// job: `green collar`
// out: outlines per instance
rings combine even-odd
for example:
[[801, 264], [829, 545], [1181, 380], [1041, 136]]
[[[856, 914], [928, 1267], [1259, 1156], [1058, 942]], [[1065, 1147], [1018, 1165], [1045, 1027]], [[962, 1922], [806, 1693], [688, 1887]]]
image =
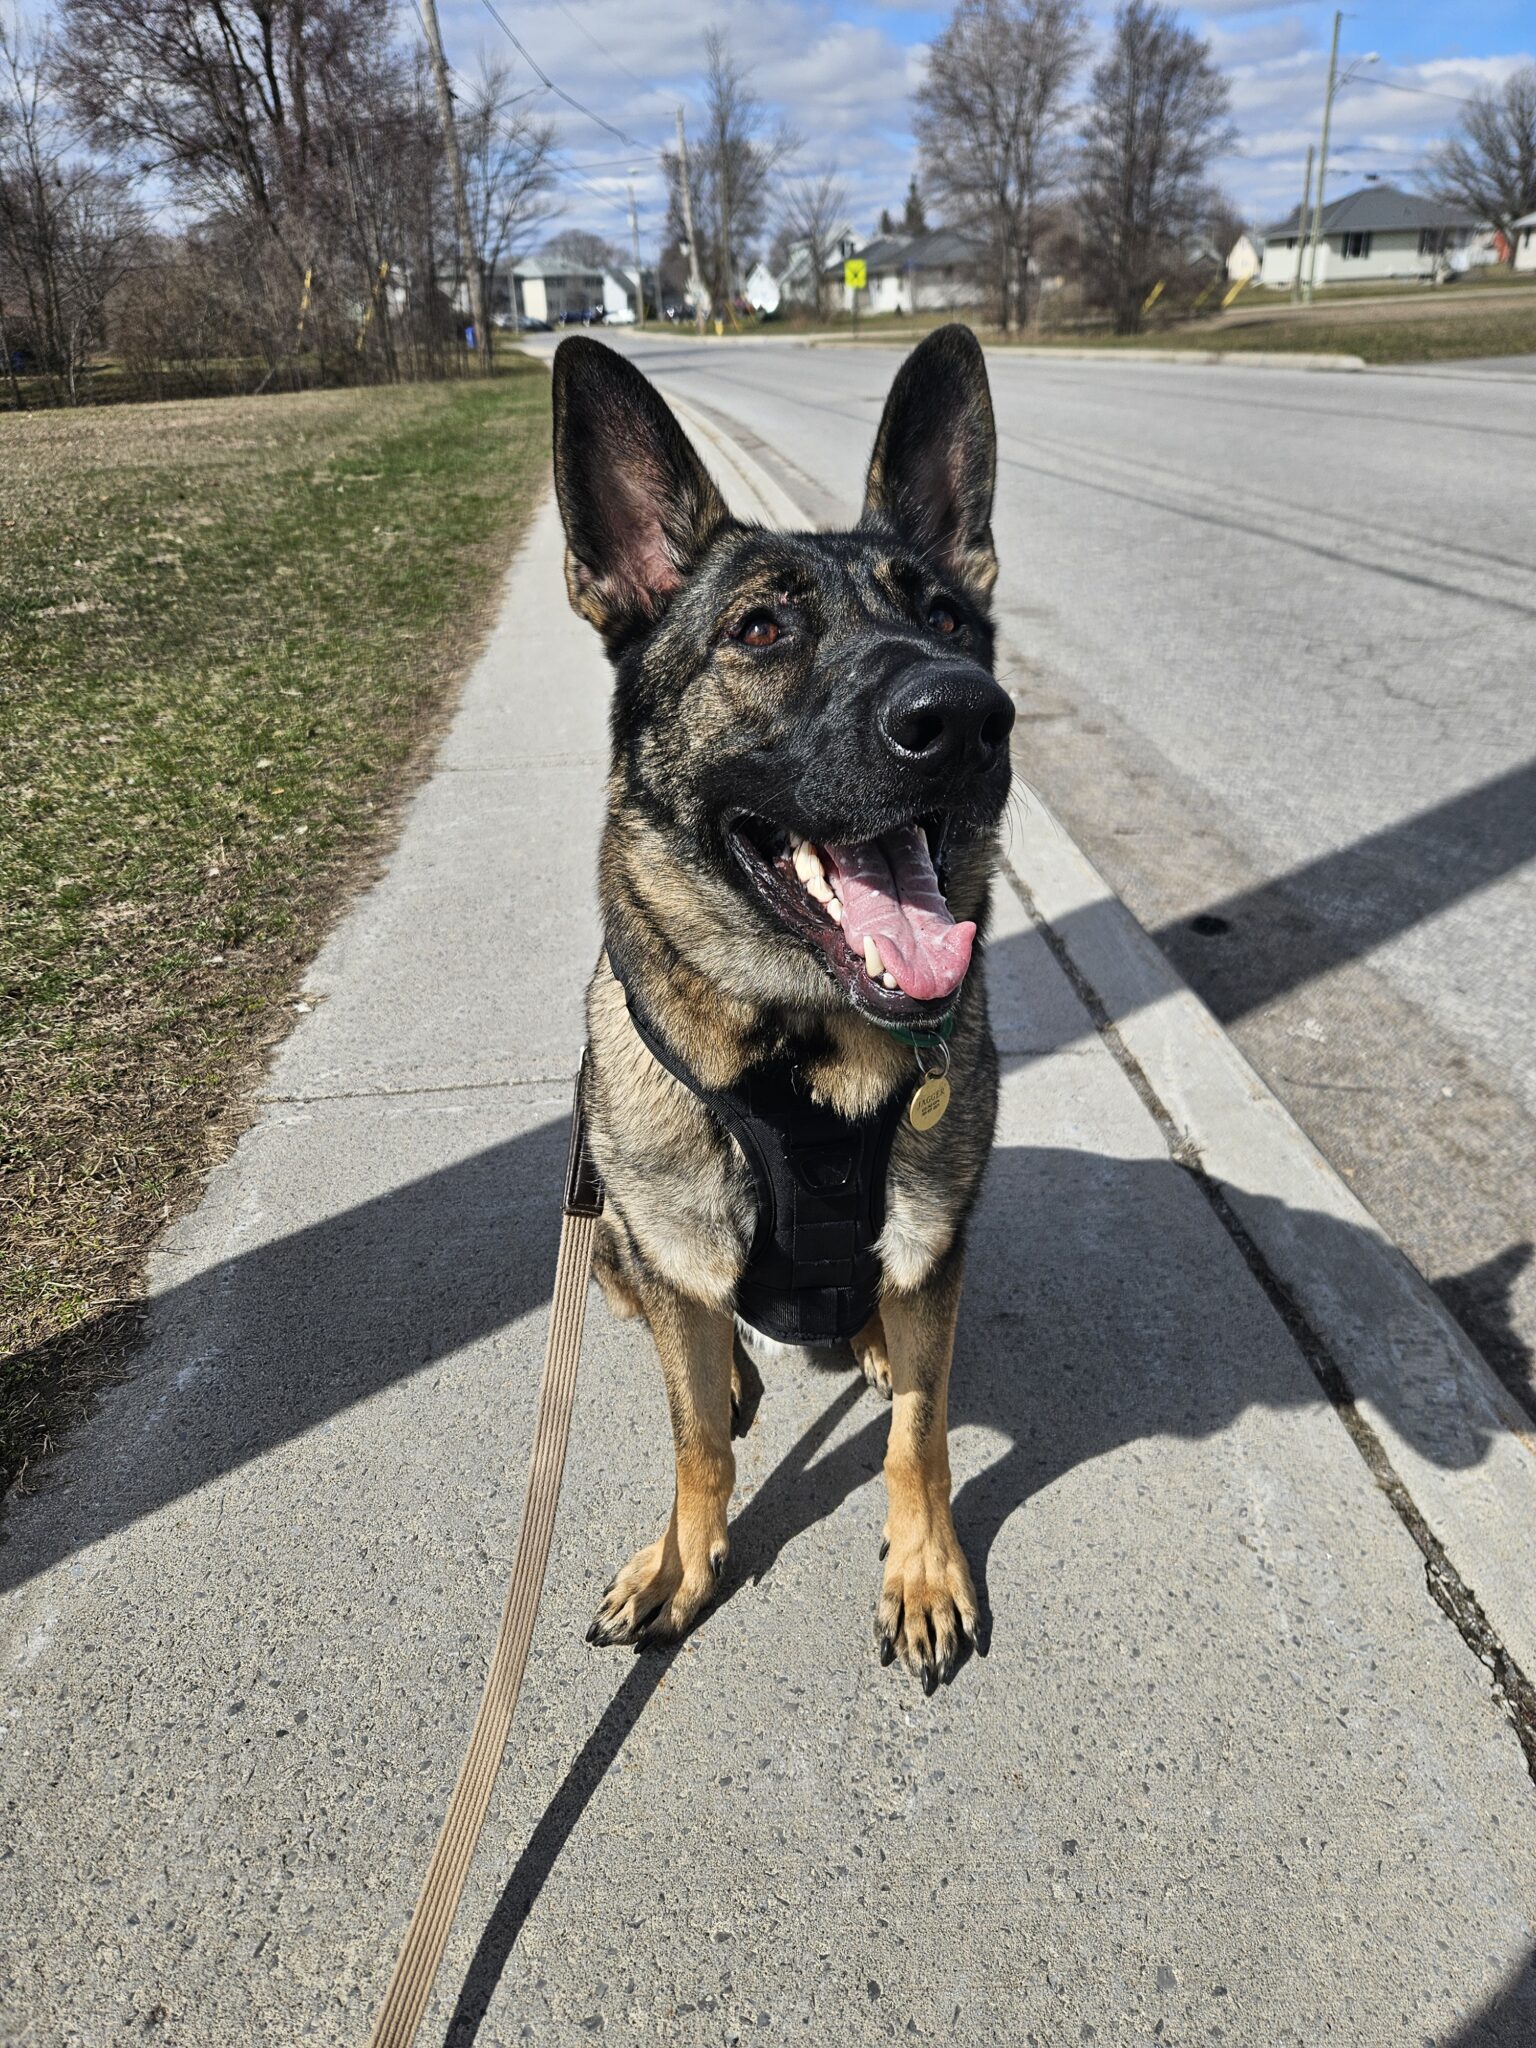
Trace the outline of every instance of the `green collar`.
[[953, 1032], [956, 1012], [952, 1010], [938, 1025], [928, 1030], [912, 1030], [892, 1024], [882, 1024], [881, 1028], [894, 1038], [916, 1049], [928, 1049], [948, 1042]]

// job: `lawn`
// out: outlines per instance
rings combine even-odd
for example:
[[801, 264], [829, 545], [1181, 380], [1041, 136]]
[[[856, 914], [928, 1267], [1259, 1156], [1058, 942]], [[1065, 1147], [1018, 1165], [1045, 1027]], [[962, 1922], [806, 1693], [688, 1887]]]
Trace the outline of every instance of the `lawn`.
[[1367, 317], [1363, 308], [1330, 316], [1316, 312], [1222, 327], [1203, 332], [1189, 329], [1164, 338], [1167, 345], [1211, 348], [1227, 352], [1260, 351], [1343, 353], [1357, 355], [1372, 364], [1423, 362], [1536, 353], [1536, 299], [1507, 307], [1496, 299], [1425, 307], [1390, 308]]
[[487, 620], [500, 571], [540, 489], [547, 451], [548, 376], [535, 363], [515, 357], [489, 382], [0, 416], [0, 713], [7, 739], [0, 807], [0, 1096], [0, 1473], [15, 1472], [119, 1365], [139, 1323], [138, 1279], [149, 1243], [237, 1131], [261, 1051], [294, 1020], [306, 963], [347, 890], [387, 838], [393, 802], [421, 763]]
[[[1259, 301], [1245, 320], [1241, 301], [1229, 318], [1150, 327], [1138, 336], [1115, 336], [1102, 327], [1066, 328], [1006, 338], [963, 313], [923, 315], [915, 319], [885, 316], [861, 322], [857, 336], [848, 322], [835, 329], [835, 339], [909, 347], [949, 317], [970, 321], [987, 345], [1119, 350], [1158, 349], [1340, 353], [1358, 355], [1371, 364], [1388, 364], [1536, 353], [1536, 290], [1523, 283], [1508, 292], [1457, 298], [1455, 286], [1428, 297], [1421, 288], [1380, 307], [1350, 304], [1342, 291], [1332, 305], [1283, 311]], [[832, 338], [832, 330], [806, 331], [805, 339]]]

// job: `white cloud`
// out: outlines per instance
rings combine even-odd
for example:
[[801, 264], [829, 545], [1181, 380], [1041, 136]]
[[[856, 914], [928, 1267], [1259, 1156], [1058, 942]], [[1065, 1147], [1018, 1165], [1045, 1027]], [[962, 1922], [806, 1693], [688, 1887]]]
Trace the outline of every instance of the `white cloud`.
[[[872, 228], [881, 206], [899, 207], [915, 159], [909, 98], [926, 65], [926, 47], [911, 40], [921, 0], [853, 13], [829, 0], [718, 0], [718, 4], [660, 6], [644, 0], [517, 0], [506, 18], [550, 77], [645, 147], [633, 150], [547, 94], [532, 103], [557, 124], [565, 162], [591, 166], [566, 185], [566, 224], [586, 226], [628, 243], [628, 171], [633, 165], [646, 248], [659, 241], [667, 201], [656, 153], [671, 144], [675, 105], [682, 100], [693, 122], [701, 112], [702, 37], [709, 24], [721, 27], [759, 96], [805, 138], [800, 162], [810, 170], [838, 163], [860, 228]], [[1297, 203], [1307, 145], [1318, 137], [1327, 61], [1328, 12], [1283, 0], [1186, 0], [1185, 8], [1229, 76], [1241, 147], [1217, 167], [1219, 178], [1241, 208], [1262, 223]], [[1360, 83], [1343, 91], [1336, 102], [1329, 182], [1336, 193], [1371, 171], [1402, 182], [1457, 117], [1456, 101]], [[1365, 76], [1459, 97], [1502, 81], [1523, 57], [1513, 54], [1437, 56], [1418, 63], [1379, 66]], [[534, 83], [479, 0], [441, 0], [451, 59], [468, 74], [480, 49], [507, 55], [526, 84]], [[1108, 8], [1094, 8], [1098, 30], [1107, 28]]]

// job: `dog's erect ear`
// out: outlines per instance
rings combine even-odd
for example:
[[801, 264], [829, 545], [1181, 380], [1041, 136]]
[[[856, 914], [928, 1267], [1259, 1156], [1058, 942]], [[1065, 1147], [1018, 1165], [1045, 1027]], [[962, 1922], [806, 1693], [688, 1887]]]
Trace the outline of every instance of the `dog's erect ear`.
[[953, 323], [934, 332], [903, 362], [888, 397], [867, 474], [865, 516], [894, 527], [901, 537], [974, 592], [990, 593], [998, 568], [991, 530], [996, 460], [995, 426], [982, 350], [968, 327]]
[[567, 541], [566, 582], [573, 607], [597, 627], [610, 647], [655, 618], [729, 519], [728, 511], [670, 410], [647, 379], [621, 354], [589, 338], [566, 338], [555, 352], [553, 380], [554, 475]]

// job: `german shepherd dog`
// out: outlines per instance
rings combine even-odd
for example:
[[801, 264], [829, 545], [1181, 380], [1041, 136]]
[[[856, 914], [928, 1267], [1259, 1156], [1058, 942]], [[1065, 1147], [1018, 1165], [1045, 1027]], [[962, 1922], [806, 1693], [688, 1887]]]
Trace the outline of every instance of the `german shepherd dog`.
[[661, 1359], [676, 1449], [676, 1500], [665, 1532], [624, 1565], [605, 1593], [588, 1638], [602, 1644], [661, 1642], [686, 1630], [713, 1595], [726, 1564], [734, 1452], [763, 1388], [735, 1329], [739, 1286], [755, 1237], [758, 1197], [741, 1148], [700, 1095], [727, 1093], [764, 1061], [783, 1061], [810, 1102], [859, 1126], [922, 1080], [915, 1048], [946, 1029], [953, 1106], [931, 1129], [902, 1113], [891, 1138], [878, 1243], [878, 1303], [851, 1342], [868, 1381], [891, 1396], [883, 1584], [875, 1619], [876, 1647], [932, 1690], [982, 1632], [976, 1594], [951, 1518], [946, 1394], [962, 1277], [964, 1231], [992, 1141], [998, 1072], [978, 947], [1010, 774], [1011, 701], [991, 675], [995, 432], [983, 357], [968, 329], [950, 325], [927, 338], [898, 371], [874, 444], [860, 524], [844, 533], [771, 532], [733, 518], [664, 400], [626, 358], [588, 338], [563, 341], [553, 364], [554, 463], [571, 603], [600, 632], [616, 676], [599, 889], [608, 941], [587, 993], [589, 1144], [608, 1193], [595, 1267], [611, 1308], [647, 1321]]

